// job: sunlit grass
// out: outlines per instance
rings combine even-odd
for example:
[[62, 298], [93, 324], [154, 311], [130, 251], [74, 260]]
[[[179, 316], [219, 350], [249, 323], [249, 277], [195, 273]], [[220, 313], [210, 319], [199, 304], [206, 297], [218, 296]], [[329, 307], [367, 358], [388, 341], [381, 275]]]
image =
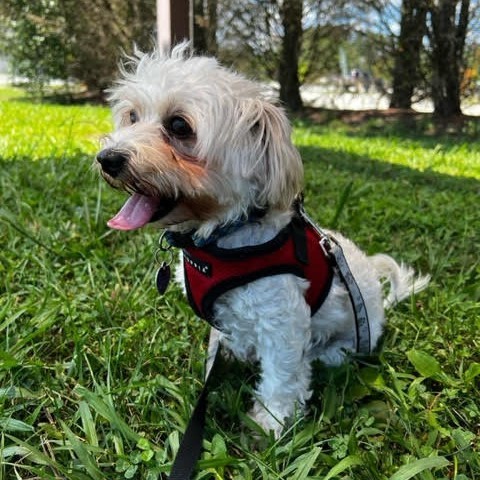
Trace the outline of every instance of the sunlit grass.
[[81, 152], [85, 153], [89, 152], [93, 153], [97, 149], [101, 134], [108, 132], [111, 126], [109, 109], [89, 106], [72, 106], [66, 107], [57, 105], [29, 103], [28, 101], [16, 100], [1, 103], [0, 112], [3, 120], [0, 124], [0, 154], [4, 159], [28, 157], [33, 160], [49, 157], [64, 157]]
[[12, 101], [16, 99], [24, 98], [25, 97], [25, 93], [23, 89], [8, 86], [4, 85], [5, 86], [0, 86], [0, 100], [1, 102]]
[[354, 129], [339, 125], [328, 128], [328, 135], [319, 135], [322, 131], [322, 127], [309, 127], [297, 129], [295, 136], [296, 145], [308, 145], [312, 143], [312, 136], [316, 146], [345, 153], [351, 153], [380, 161], [409, 167], [422, 172], [427, 171], [456, 176], [461, 176], [480, 179], [480, 143], [472, 137], [465, 137], [461, 139], [455, 136], [431, 136], [420, 134], [399, 132], [386, 127], [384, 131], [380, 128], [373, 130], [367, 126]]
[[[99, 137], [110, 129], [110, 114], [106, 108], [41, 105], [17, 100], [0, 102], [0, 386], [0, 479], [127, 479], [152, 480], [166, 474], [201, 386], [207, 327], [196, 319], [177, 286], [171, 285], [165, 297], [159, 297], [153, 285], [158, 232], [151, 228], [132, 233], [112, 232], [104, 225], [124, 201], [121, 193], [108, 189], [91, 168]], [[428, 290], [391, 312], [381, 357], [331, 370], [316, 366], [313, 398], [307, 418], [294, 424], [282, 439], [256, 438], [243, 423], [252, 387], [251, 373], [238, 365], [225, 367], [223, 380], [212, 395], [199, 478], [256, 479], [465, 480], [480, 478], [479, 410], [480, 344], [479, 190], [479, 144], [473, 138], [408, 134], [399, 126], [379, 130], [368, 125], [352, 128], [339, 123], [320, 126], [298, 122], [294, 137], [305, 161], [307, 209], [325, 226], [342, 230], [369, 252], [386, 251], [434, 277]]]

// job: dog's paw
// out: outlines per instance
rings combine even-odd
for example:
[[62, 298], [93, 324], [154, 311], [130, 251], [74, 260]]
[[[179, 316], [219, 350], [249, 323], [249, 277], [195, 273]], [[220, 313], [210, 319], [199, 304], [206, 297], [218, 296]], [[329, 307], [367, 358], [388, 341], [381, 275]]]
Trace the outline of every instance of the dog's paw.
[[249, 413], [249, 417], [268, 435], [271, 431], [275, 439], [280, 438], [285, 426], [284, 422], [283, 424], [284, 419], [276, 416], [275, 413], [270, 411], [257, 400]]

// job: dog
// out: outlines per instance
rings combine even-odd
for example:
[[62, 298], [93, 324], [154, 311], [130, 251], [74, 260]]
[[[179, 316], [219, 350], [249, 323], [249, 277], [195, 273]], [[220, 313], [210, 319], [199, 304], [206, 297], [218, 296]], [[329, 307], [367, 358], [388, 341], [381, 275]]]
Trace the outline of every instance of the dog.
[[[240, 360], [259, 362], [261, 374], [256, 388], [250, 415], [266, 432], [272, 431], [277, 438], [297, 411], [302, 411], [311, 395], [311, 362], [318, 359], [328, 365], [339, 365], [358, 349], [358, 327], [349, 289], [342, 275], [321, 248], [322, 238], [327, 238], [340, 248], [360, 293], [368, 316], [368, 349], [376, 347], [385, 323], [384, 309], [427, 287], [429, 276], [415, 276], [414, 271], [384, 254], [367, 256], [352, 242], [337, 232], [321, 231], [303, 214], [298, 200], [303, 186], [303, 167], [299, 153], [291, 142], [291, 127], [284, 110], [269, 100], [262, 86], [222, 66], [214, 58], [191, 55], [189, 43], [182, 43], [168, 52], [136, 53], [123, 64], [120, 77], [108, 93], [115, 125], [114, 131], [106, 137], [96, 160], [100, 173], [109, 184], [130, 194], [123, 207], [108, 223], [111, 228], [128, 231], [153, 223], [165, 230], [168, 244], [183, 248], [184, 256], [177, 273], [196, 312], [212, 324], [212, 338], [219, 341], [227, 352]], [[316, 257], [320, 267], [314, 265], [310, 270], [322, 270], [321, 287], [312, 293], [316, 280], [308, 270], [309, 257]], [[277, 262], [275, 252], [282, 249], [282, 258]], [[390, 292], [383, 294], [387, 283]]]

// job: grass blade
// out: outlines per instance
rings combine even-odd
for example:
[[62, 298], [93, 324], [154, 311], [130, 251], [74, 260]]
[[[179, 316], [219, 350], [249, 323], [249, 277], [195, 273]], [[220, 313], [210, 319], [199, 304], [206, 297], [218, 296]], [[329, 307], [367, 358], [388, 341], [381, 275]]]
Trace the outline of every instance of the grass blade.
[[295, 474], [290, 480], [302, 480], [307, 478], [310, 471], [313, 467], [322, 449], [316, 447], [306, 454], [302, 455], [296, 459], [295, 463], [299, 463], [300, 465]]
[[352, 467], [357, 466], [363, 465], [363, 460], [359, 456], [355, 455], [351, 455], [344, 458], [327, 473], [323, 480], [329, 480], [339, 475], [339, 474]]
[[79, 440], [64, 422], [61, 421], [60, 423], [67, 438], [72, 448], [81, 462], [83, 467], [93, 480], [103, 480], [104, 477], [101, 472], [96, 465], [88, 449], [87, 445]]
[[340, 198], [339, 198], [337, 207], [333, 217], [330, 223], [332, 229], [338, 227], [338, 221], [347, 203], [352, 191], [354, 183], [352, 180], [346, 186], [342, 192]]
[[79, 407], [79, 412], [85, 434], [86, 439], [89, 444], [97, 447], [99, 446], [98, 439], [93, 418], [89, 407], [87, 403], [81, 400]]
[[81, 396], [87, 403], [91, 407], [100, 415], [110, 422], [113, 428], [121, 432], [123, 436], [137, 443], [141, 437], [129, 427], [127, 423], [122, 419], [111, 405], [109, 405], [97, 395], [83, 387], [77, 386], [75, 390], [77, 394]]
[[30, 425], [22, 421], [12, 418], [0, 418], [0, 428], [2, 431], [19, 432], [33, 432], [34, 428]]
[[429, 457], [417, 460], [409, 464], [404, 465], [400, 467], [398, 471], [389, 478], [389, 480], [408, 480], [412, 478], [416, 475], [426, 470], [430, 470], [438, 468], [442, 468], [447, 466], [451, 463], [444, 457]]

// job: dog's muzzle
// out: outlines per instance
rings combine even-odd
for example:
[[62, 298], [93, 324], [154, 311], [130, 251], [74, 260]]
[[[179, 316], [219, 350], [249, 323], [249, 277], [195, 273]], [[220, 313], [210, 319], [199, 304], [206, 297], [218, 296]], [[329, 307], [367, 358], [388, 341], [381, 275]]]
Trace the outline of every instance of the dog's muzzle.
[[118, 176], [121, 173], [128, 161], [128, 158], [126, 154], [117, 150], [109, 149], [104, 149], [98, 153], [96, 159], [100, 164], [103, 172], [109, 175], [114, 178]]

